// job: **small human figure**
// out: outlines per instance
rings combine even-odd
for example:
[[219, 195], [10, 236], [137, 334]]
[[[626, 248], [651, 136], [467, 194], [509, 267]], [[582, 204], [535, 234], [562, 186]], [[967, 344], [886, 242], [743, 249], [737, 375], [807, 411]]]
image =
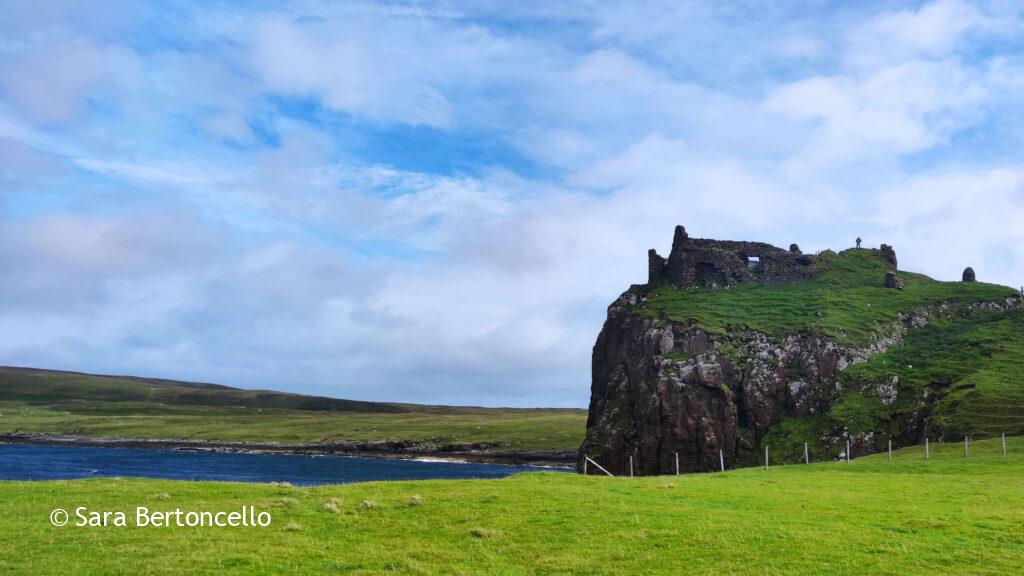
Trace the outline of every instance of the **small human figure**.
[[858, 236], [856, 239], [856, 247], [859, 248], [861, 247], [862, 239]]

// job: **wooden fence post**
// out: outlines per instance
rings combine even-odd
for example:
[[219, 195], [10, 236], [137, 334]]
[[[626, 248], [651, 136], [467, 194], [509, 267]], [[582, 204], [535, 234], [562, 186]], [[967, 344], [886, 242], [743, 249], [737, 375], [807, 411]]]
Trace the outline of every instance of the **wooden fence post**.
[[765, 449], [765, 469], [767, 472], [769, 465], [768, 460], [769, 456], [768, 451], [768, 447], [766, 444]]
[[849, 463], [850, 461], [850, 443], [849, 438], [846, 442], [846, 462]]
[[965, 435], [964, 440], [964, 458], [968, 457], [968, 436]]
[[927, 437], [925, 439], [925, 459], [928, 460], [929, 458], [929, 441]]
[[890, 463], [892, 463], [892, 442], [890, 438], [888, 441], [888, 458]]
[[805, 442], [804, 448], [805, 463], [809, 465], [809, 453], [808, 444], [809, 443]]
[[587, 466], [589, 457], [585, 455], [585, 459], [583, 463], [583, 475], [588, 475], [588, 471]]
[[680, 472], [679, 465], [678, 451], [675, 454], [675, 474], [678, 476]]
[[725, 471], [724, 464], [724, 454], [722, 449], [719, 450], [720, 460], [720, 468], [723, 473]]
[[630, 454], [629, 461], [630, 476], [631, 478], [634, 476], [633, 467], [633, 456], [631, 455]]
[[1002, 452], [1004, 456], [1007, 454], [1005, 433], [1001, 433], [1002, 447]]

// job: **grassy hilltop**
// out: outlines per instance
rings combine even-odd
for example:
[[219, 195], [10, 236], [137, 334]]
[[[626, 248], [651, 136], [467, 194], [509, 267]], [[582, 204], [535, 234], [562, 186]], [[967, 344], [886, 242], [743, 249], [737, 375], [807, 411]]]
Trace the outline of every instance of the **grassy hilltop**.
[[586, 411], [569, 409], [515, 409], [459, 407], [353, 401], [278, 392], [245, 390], [216, 385], [130, 377], [100, 376], [69, 372], [16, 368], [0, 368], [0, 432], [45, 433], [118, 438], [148, 438], [297, 444], [360, 441], [397, 440], [440, 444], [483, 443], [492, 445], [494, 451], [537, 451], [576, 450], [585, 425]]
[[1018, 293], [1015, 289], [988, 283], [939, 282], [921, 274], [899, 271], [896, 275], [906, 283], [903, 290], [884, 288], [883, 283], [884, 274], [892, 269], [869, 249], [852, 249], [837, 253], [826, 251], [817, 256], [817, 276], [805, 282], [764, 284], [754, 282], [740, 283], [729, 289], [675, 289], [664, 287], [656, 289], [642, 305], [644, 313], [680, 322], [689, 322], [711, 333], [722, 334], [727, 327], [753, 329], [775, 336], [815, 329], [843, 344], [857, 346], [868, 344], [878, 325], [896, 321], [899, 314], [942, 303], [963, 305], [988, 301], [1001, 301]]
[[[304, 488], [282, 486], [122, 479], [0, 483], [0, 572], [7, 574], [70, 573], [85, 575], [122, 573], [297, 574], [665, 574], [843, 574], [942, 575], [1019, 574], [1024, 561], [1024, 438], [1011, 438], [1008, 456], [1001, 456], [998, 441], [973, 442], [969, 459], [958, 444], [932, 445], [932, 459], [925, 462], [920, 446], [897, 451], [891, 465], [883, 454], [852, 461], [737, 470], [729, 472], [629, 479], [549, 473], [520, 475], [505, 480], [386, 482]], [[245, 505], [269, 511], [274, 519], [268, 528], [138, 528], [50, 526], [50, 510], [83, 506], [96, 511], [133, 511], [136, 505], [156, 510], [231, 511]]]
[[[901, 345], [838, 374], [846, 394], [828, 413], [801, 420], [784, 420], [775, 424], [766, 441], [777, 449], [780, 457], [796, 462], [806, 440], [815, 448], [822, 430], [843, 427], [855, 435], [873, 432], [882, 437], [898, 436], [902, 419], [915, 408], [914, 403], [924, 396], [931, 402], [930, 434], [953, 438], [1024, 434], [1024, 306], [1004, 312], [978, 309], [977, 302], [1000, 302], [1019, 293], [1015, 289], [987, 283], [939, 282], [920, 274], [897, 272], [906, 289], [883, 288], [882, 280], [889, 267], [868, 249], [852, 249], [837, 254], [827, 250], [817, 258], [818, 275], [807, 282], [782, 284], [741, 283], [730, 289], [688, 289], [656, 288], [638, 308], [642, 315], [689, 324], [720, 335], [729, 331], [756, 330], [775, 337], [800, 332], [820, 333], [847, 347], [867, 347], [874, 333], [897, 321], [900, 315], [930, 309], [927, 326], [908, 330]], [[897, 376], [900, 395], [895, 403], [886, 407], [876, 396], [859, 392]], [[943, 304], [946, 312], [936, 311]]]

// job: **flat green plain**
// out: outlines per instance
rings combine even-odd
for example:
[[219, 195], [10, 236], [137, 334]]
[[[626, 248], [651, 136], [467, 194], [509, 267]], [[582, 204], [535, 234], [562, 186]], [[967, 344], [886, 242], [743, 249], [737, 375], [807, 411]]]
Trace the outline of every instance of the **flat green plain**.
[[[1020, 574], [1024, 561], [1024, 438], [1010, 438], [1008, 455], [1003, 457], [998, 439], [972, 443], [966, 459], [961, 444], [933, 444], [927, 462], [920, 446], [896, 450], [892, 464], [884, 454], [854, 460], [738, 470], [719, 473], [629, 479], [532, 472], [502, 480], [383, 482], [315, 487], [128, 479], [27, 482], [0, 482], [0, 573], [9, 574], [514, 574], [944, 574]], [[167, 528], [51, 526], [48, 514], [55, 508], [134, 512], [136, 505], [156, 510], [231, 511], [245, 505], [272, 513], [272, 524], [265, 528]]]
[[220, 386], [144, 378], [93, 375], [44, 370], [0, 367], [0, 433], [45, 433], [91, 437], [160, 439], [297, 444], [394, 440], [438, 444], [485, 443], [494, 451], [576, 451], [584, 434], [587, 412], [581, 409], [530, 409], [461, 407], [353, 401], [267, 391], [242, 390]]
[[118, 403], [77, 407], [37, 406], [14, 402], [0, 402], [0, 432], [44, 433], [113, 438], [150, 438], [293, 444], [325, 443], [351, 441], [403, 440], [443, 444], [456, 443], [486, 443], [494, 446], [493, 451], [553, 451], [578, 449], [585, 428], [586, 411], [551, 409], [482, 409], [440, 414], [425, 412], [386, 414], [377, 413], [309, 412], [293, 410], [256, 411], [227, 407], [189, 407], [169, 406], [155, 409], [149, 406]]

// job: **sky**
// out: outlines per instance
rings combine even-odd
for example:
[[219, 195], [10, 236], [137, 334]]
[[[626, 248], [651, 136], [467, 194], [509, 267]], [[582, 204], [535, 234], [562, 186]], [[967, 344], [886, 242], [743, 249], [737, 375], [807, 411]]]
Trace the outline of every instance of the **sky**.
[[172, 378], [358, 399], [497, 406], [585, 406], [589, 398], [590, 353], [609, 304], [631, 284], [646, 281], [646, 249], [667, 253], [676, 223], [696, 237], [798, 243], [805, 252], [849, 247], [859, 235], [867, 245], [894, 244], [901, 268], [952, 281], [970, 264], [981, 280], [1020, 287], [1024, 282], [1024, 8], [1020, 1], [874, 1], [456, 2], [72, 2], [1, 0], [0, 5], [0, 364]]

